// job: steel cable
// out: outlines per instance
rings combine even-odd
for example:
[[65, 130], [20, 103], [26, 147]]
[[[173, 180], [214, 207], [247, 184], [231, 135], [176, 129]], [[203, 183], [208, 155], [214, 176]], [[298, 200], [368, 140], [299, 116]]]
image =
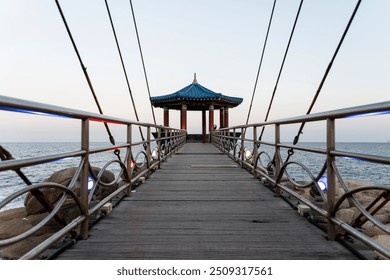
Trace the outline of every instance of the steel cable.
[[[70, 39], [79, 61], [81, 67], [89, 87], [94, 99], [97, 106], [100, 114], [104, 114], [98, 100], [94, 89], [92, 83], [88, 74], [87, 69], [84, 65], [76, 44], [74, 40], [71, 32], [61, 7], [58, 0], [55, 0], [58, 9]], [[115, 140], [111, 133], [111, 132], [108, 126], [107, 122], [104, 122], [104, 125], [109, 136], [109, 139], [112, 144], [115, 145]]]
[[248, 124], [252, 108], [254, 98], [258, 82], [259, 76], [261, 69], [262, 64], [265, 51], [268, 39], [270, 29], [272, 21], [276, 3], [276, 0], [274, 0], [274, 1], [270, 17], [267, 30], [266, 35], [263, 46], [261, 57], [259, 64], [254, 87], [252, 94], [250, 106], [248, 112], [246, 123], [246, 125]]
[[[306, 114], [306, 115], [310, 114], [313, 107], [316, 102], [325, 82], [331, 69], [333, 65], [333, 63], [338, 53], [347, 34], [355, 16], [361, 3], [361, 0], [358, 0], [358, 1], [350, 18], [344, 31], [335, 51], [322, 79], [316, 92], [309, 108]], [[295, 145], [298, 143], [300, 135], [303, 133], [303, 129], [305, 125], [305, 122], [303, 122], [300, 127], [297, 134], [294, 138], [293, 143]], [[286, 161], [287, 162], [293, 153], [293, 149], [290, 149]]]
[[[139, 123], [140, 120], [137, 111], [136, 105], [133, 96], [128, 77], [126, 68], [124, 62], [121, 50], [117, 36], [115, 27], [112, 18], [109, 6], [107, 0], [105, 0], [105, 3], [110, 22], [114, 37], [116, 45], [120, 59], [123, 71], [127, 85], [128, 90], [132, 103], [132, 104], [136, 119]], [[139, 127], [140, 134], [143, 141], [145, 141], [141, 127]]]
[[134, 8], [133, 10], [132, 0], [129, 0], [134, 24], [137, 40], [139, 49], [142, 63], [143, 67], [144, 74], [147, 87], [148, 94], [149, 96], [149, 100], [151, 108], [154, 123], [156, 126], [156, 120], [155, 116], [154, 109], [151, 102], [151, 96], [149, 84], [146, 69], [143, 54], [141, 45], [139, 35], [138, 29], [135, 17]]
[[[268, 108], [265, 119], [265, 123], [268, 119], [271, 107], [272, 107], [273, 102], [277, 88], [284, 66], [285, 62], [290, 46], [295, 30], [297, 22], [299, 17], [303, 2], [303, 0], [301, 0], [295, 19], [293, 26], [285, 52], [279, 71], [275, 86], [272, 95]], [[261, 133], [259, 137], [259, 141], [261, 141], [265, 128], [263, 125]]]

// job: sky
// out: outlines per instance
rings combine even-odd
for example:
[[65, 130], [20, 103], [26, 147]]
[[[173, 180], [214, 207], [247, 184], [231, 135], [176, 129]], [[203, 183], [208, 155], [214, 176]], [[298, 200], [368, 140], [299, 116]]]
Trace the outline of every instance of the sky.
[[[245, 124], [273, 0], [132, 0], [135, 12], [152, 97], [172, 93], [190, 84], [196, 71], [198, 83], [216, 92], [243, 98], [243, 103], [230, 111], [230, 125]], [[18, 98], [93, 112], [98, 112], [67, 34], [54, 0], [0, 0], [0, 95]], [[384, 0], [363, 1], [319, 97], [313, 109], [313, 113], [386, 101], [390, 98], [390, 16], [390, 1]], [[357, 1], [353, 0], [305, 0], [281, 77], [269, 118], [273, 120], [305, 114], [324, 74]], [[136, 120], [121, 66], [105, 5], [103, 0], [69, 0], [60, 2], [105, 115]], [[278, 0], [255, 96], [253, 108], [249, 123], [258, 123], [264, 120], [279, 69], [299, 4], [300, 0]], [[148, 95], [128, 0], [108, 0], [123, 55], [140, 120], [144, 122], [153, 122]], [[1, 132], [0, 142], [29, 141], [79, 141], [80, 127], [74, 121], [4, 112], [0, 111]], [[360, 141], [387, 142], [390, 138], [389, 116], [383, 116], [340, 121], [337, 127], [337, 140], [342, 141]], [[305, 129], [302, 141], [324, 141], [324, 124]], [[188, 133], [201, 133], [201, 112], [188, 112]], [[93, 129], [92, 140], [107, 141], [105, 131], [101, 124]], [[291, 140], [297, 129], [292, 127], [282, 131], [282, 140]], [[170, 111], [171, 126], [179, 127], [179, 111]], [[155, 109], [157, 124], [162, 124], [163, 109]], [[125, 134], [118, 128], [112, 128], [123, 138]], [[216, 111], [215, 120], [218, 125], [219, 115]]]

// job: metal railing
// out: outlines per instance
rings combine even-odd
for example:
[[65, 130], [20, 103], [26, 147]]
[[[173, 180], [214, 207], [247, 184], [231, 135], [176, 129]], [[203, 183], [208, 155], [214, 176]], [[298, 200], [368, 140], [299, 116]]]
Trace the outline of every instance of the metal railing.
[[[261, 180], [264, 184], [268, 184], [278, 196], [293, 198], [296, 204], [291, 205], [302, 211], [302, 206], [310, 207], [309, 213], [319, 216], [324, 222], [328, 240], [333, 240], [337, 238], [351, 236], [361, 241], [377, 252], [381, 257], [390, 258], [390, 249], [364, 233], [362, 227], [369, 222], [384, 235], [390, 236], [390, 227], [380, 221], [376, 216], [388, 203], [390, 199], [390, 184], [368, 184], [352, 188], [343, 177], [335, 159], [347, 158], [386, 166], [390, 166], [390, 157], [381, 156], [337, 150], [335, 133], [337, 121], [347, 118], [357, 116], [363, 117], [379, 114], [388, 114], [390, 110], [390, 102], [374, 104], [325, 112], [279, 120], [219, 129], [212, 133], [212, 142], [222, 151]], [[303, 123], [316, 123], [321, 122], [326, 122], [326, 136], [324, 148], [308, 147], [302, 144], [296, 145], [281, 142], [281, 127], [294, 124], [299, 125]], [[289, 160], [295, 151], [325, 158], [321, 169], [315, 175], [307, 166], [301, 162]], [[359, 211], [352, 220], [341, 219], [338, 214], [342, 204], [347, 202]], [[370, 203], [363, 205], [356, 197], [357, 193], [370, 192], [376, 196]], [[273, 128], [272, 136], [273, 140], [267, 142], [258, 139], [259, 130]], [[295, 179], [289, 171], [293, 167], [305, 174], [305, 181]], [[289, 151], [287, 160], [283, 162], [281, 150]], [[321, 180], [326, 173], [327, 189], [322, 187]], [[307, 196], [308, 192], [303, 190], [310, 190], [311, 195]], [[390, 217], [389, 212], [384, 213]], [[266, 151], [267, 147], [270, 151]]]
[[[79, 150], [24, 159], [2, 158], [0, 165], [0, 172], [13, 170], [20, 174], [23, 167], [37, 166], [58, 160], [72, 158], [79, 158], [79, 163], [69, 184], [65, 185], [51, 182], [43, 182], [26, 186], [12, 194], [0, 202], [0, 210], [15, 199], [28, 193], [33, 193], [37, 200], [42, 201], [48, 214], [44, 219], [30, 229], [16, 236], [0, 240], [0, 246], [7, 246], [24, 240], [43, 228], [54, 217], [62, 228], [56, 232], [43, 242], [22, 256], [21, 259], [34, 259], [60, 239], [69, 235], [73, 238], [88, 239], [89, 219], [98, 212], [106, 203], [111, 201], [121, 193], [131, 197], [132, 185], [143, 177], [147, 177], [153, 170], [160, 168], [160, 164], [170, 156], [178, 151], [185, 142], [186, 131], [147, 123], [136, 122], [92, 113], [23, 100], [0, 96], [0, 111], [10, 111], [16, 114], [33, 114], [68, 118], [80, 121], [81, 127], [81, 138]], [[100, 122], [125, 126], [127, 133], [126, 143], [92, 149], [89, 138], [91, 122]], [[89, 159], [90, 155], [101, 153], [114, 150], [115, 159], [108, 161], [97, 174], [92, 169]], [[74, 204], [78, 209], [80, 214], [69, 222], [65, 223], [60, 211], [68, 197], [74, 200]], [[108, 167], [114, 164], [119, 165], [120, 170], [113, 182], [103, 182], [102, 178]], [[117, 186], [114, 191], [99, 201], [95, 201], [95, 193], [99, 185], [108, 186]], [[48, 188], [56, 189], [62, 192], [60, 199], [52, 204], [41, 191]], [[146, 139], [136, 142], [133, 130], [146, 130]], [[124, 161], [119, 157], [120, 149], [126, 149], [126, 155]], [[133, 155], [134, 147], [141, 147], [137, 155]], [[92, 178], [93, 186], [88, 187], [88, 182]], [[77, 184], [82, 187], [76, 191]], [[144, 157], [141, 162], [138, 157]], [[154, 133], [154, 139], [152, 135], [152, 129]]]

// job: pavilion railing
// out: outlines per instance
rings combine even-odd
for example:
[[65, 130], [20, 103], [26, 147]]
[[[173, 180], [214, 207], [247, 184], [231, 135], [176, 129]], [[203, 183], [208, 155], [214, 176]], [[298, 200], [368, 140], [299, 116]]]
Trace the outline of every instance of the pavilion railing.
[[[336, 124], [343, 119], [359, 116], [363, 119], [369, 116], [386, 114], [390, 113], [390, 101], [369, 105], [331, 111], [279, 120], [219, 129], [212, 133], [212, 142], [222, 151], [275, 191], [276, 195], [296, 201], [292, 204], [302, 215], [313, 218], [315, 216], [321, 217], [329, 240], [341, 239], [343, 237], [351, 236], [361, 241], [377, 252], [380, 257], [390, 258], [390, 248], [367, 231], [368, 225], [388, 242], [390, 238], [390, 184], [382, 184], [369, 183], [358, 186], [351, 186], [342, 174], [336, 160], [350, 159], [356, 161], [379, 165], [386, 168], [390, 167], [390, 157], [337, 150], [335, 136]], [[303, 123], [318, 123], [326, 121], [326, 135], [324, 148], [312, 147], [302, 144], [295, 145], [281, 142], [281, 129], [290, 125], [299, 125]], [[303, 154], [303, 158], [311, 156], [322, 157], [324, 160], [316, 174], [304, 163], [291, 160], [295, 151]], [[342, 209], [347, 202], [355, 211], [352, 218], [341, 215]], [[260, 131], [265, 128], [272, 133], [270, 142], [259, 140]], [[373, 196], [371, 202], [362, 203], [358, 198], [358, 194], [369, 193]], [[280, 151], [287, 151], [288, 155], [284, 162]], [[305, 180], [294, 178], [299, 174], [304, 173]], [[327, 188], [323, 187], [327, 184]]]
[[[44, 181], [36, 184], [30, 184], [16, 191], [0, 202], [0, 211], [16, 199], [29, 193], [33, 194], [40, 202], [44, 203], [47, 216], [33, 227], [15, 236], [0, 240], [0, 250], [5, 247], [27, 239], [45, 227], [53, 218], [61, 228], [44, 241], [21, 256], [20, 259], [32, 259], [37, 257], [55, 243], [63, 238], [82, 239], [88, 239], [89, 226], [91, 217], [99, 213], [100, 209], [120, 194], [131, 196], [133, 184], [143, 177], [147, 177], [153, 170], [160, 168], [160, 164], [170, 156], [178, 151], [185, 142], [186, 131], [147, 123], [136, 122], [92, 113], [23, 100], [0, 96], [0, 111], [11, 111], [15, 118], [21, 114], [31, 114], [72, 119], [80, 122], [81, 130], [80, 150], [22, 159], [13, 159], [11, 155], [12, 151], [7, 151], [3, 147], [0, 151], [1, 158], [0, 167], [0, 172], [15, 171], [15, 175], [23, 176], [21, 168], [34, 166], [38, 169], [40, 165], [60, 160], [73, 158], [79, 160], [72, 179], [68, 185]], [[95, 122], [99, 122], [123, 126], [127, 134], [125, 143], [97, 148], [90, 148], [90, 125]], [[89, 159], [91, 155], [99, 154], [114, 151], [113, 159], [107, 161], [97, 174], [93, 172]], [[74, 206], [80, 213], [69, 222], [64, 222], [65, 217], [61, 217], [61, 209], [68, 200], [73, 200]], [[118, 174], [112, 182], [103, 182], [102, 178], [108, 167], [116, 164], [119, 170]], [[54, 202], [49, 201], [44, 195], [44, 189], [57, 189], [62, 194], [59, 199]], [[100, 200], [96, 201], [96, 192], [99, 186], [114, 187], [114, 191]], [[119, 158], [120, 150], [125, 150], [125, 159]], [[138, 132], [139, 129], [143, 135], [143, 140], [138, 136], [133, 131]], [[153, 130], [156, 136], [155, 138], [151, 137]], [[138, 151], [138, 155], [134, 155], [134, 151]], [[75, 189], [79, 186], [79, 190]]]

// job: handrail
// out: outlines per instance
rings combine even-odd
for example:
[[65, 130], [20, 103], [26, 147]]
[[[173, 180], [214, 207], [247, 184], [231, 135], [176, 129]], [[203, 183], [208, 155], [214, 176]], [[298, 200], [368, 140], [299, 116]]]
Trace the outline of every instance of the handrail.
[[[20, 257], [24, 259], [31, 259], [36, 258], [43, 252], [60, 239], [70, 237], [84, 239], [88, 237], [88, 230], [89, 221], [106, 203], [111, 201], [122, 192], [131, 197], [132, 187], [142, 177], [146, 177], [157, 168], [181, 147], [186, 142], [186, 131], [149, 123], [145, 123], [67, 108], [18, 99], [0, 95], [0, 111], [8, 111], [18, 114], [35, 114], [45, 116], [75, 119], [81, 121], [81, 138], [79, 150], [23, 159], [13, 159], [0, 162], [0, 172], [12, 170], [19, 170], [23, 167], [34, 166], [66, 158], [80, 158], [79, 165], [75, 174], [68, 186], [52, 183], [41, 183], [28, 186], [11, 195], [0, 202], [0, 210], [14, 199], [15, 195], [19, 196], [36, 189], [40, 190], [54, 186], [62, 192], [62, 197], [55, 202], [55, 207], [48, 216], [35, 226], [25, 232], [11, 238], [0, 240], [0, 246], [7, 246], [30, 237], [34, 233], [46, 226], [52, 216], [56, 215], [64, 204], [67, 196], [71, 196], [80, 210], [80, 214], [43, 242]], [[89, 134], [90, 122], [104, 122], [127, 126], [127, 143], [97, 148], [90, 148], [89, 141]], [[96, 181], [93, 188], [88, 192], [88, 175], [91, 169], [89, 155], [112, 151], [119, 151], [119, 149], [126, 149], [126, 158], [122, 161], [118, 155], [114, 154], [119, 158], [107, 162], [97, 175], [90, 174]], [[125, 182], [110, 194], [98, 201], [93, 200], [97, 185], [116, 186], [121, 179]], [[101, 183], [100, 178], [112, 164], [119, 164], [120, 172], [112, 182]], [[133, 155], [134, 147], [142, 147], [140, 153], [144, 154], [146, 165], [140, 168], [133, 161], [138, 157]], [[133, 128], [146, 128], [147, 136], [145, 141], [136, 141], [132, 133]], [[75, 189], [76, 181], [81, 181], [79, 195]], [[153, 139], [150, 134], [152, 129], [158, 132], [157, 138]], [[74, 236], [76, 228], [79, 232], [79, 236]], [[157, 150], [152, 152], [152, 144]]]
[[0, 110], [5, 110], [26, 113], [38, 114], [42, 115], [64, 117], [74, 119], [89, 119], [93, 121], [106, 121], [107, 123], [122, 124], [131, 124], [146, 127], [151, 126], [149, 127], [170, 129], [169, 127], [134, 121], [129, 120], [121, 118], [113, 117], [85, 111], [74, 109], [42, 103], [24, 100], [0, 95]]
[[[377, 228], [381, 229], [383, 233], [389, 235], [390, 228], [376, 218], [375, 214], [383, 208], [390, 200], [390, 184], [386, 186], [374, 186], [352, 189], [341, 175], [335, 158], [351, 158], [377, 164], [390, 166], [390, 157], [365, 154], [340, 150], [336, 148], [335, 136], [336, 122], [341, 119], [386, 114], [390, 114], [390, 102], [377, 103], [282, 119], [245, 125], [241, 125], [215, 130], [212, 134], [212, 142], [223, 152], [253, 174], [263, 182], [271, 186], [278, 196], [284, 196], [283, 193], [296, 199], [298, 204], [303, 204], [309, 206], [312, 212], [323, 217], [327, 224], [327, 234], [329, 240], [334, 240], [339, 236], [338, 232], [342, 231], [344, 235], [353, 236], [369, 246], [383, 257], [390, 258], [390, 249], [369, 236], [365, 235], [360, 227], [365, 221], [369, 221]], [[286, 143], [281, 143], [280, 136], [281, 127], [287, 125], [326, 121], [326, 146], [322, 148], [305, 147], [301, 144], [293, 145]], [[325, 160], [323, 168], [315, 175], [303, 164], [299, 162], [282, 162], [280, 153], [282, 148], [289, 151], [296, 150], [308, 154], [324, 155]], [[364, 217], [363, 222], [359, 223], [342, 220], [336, 215], [341, 203], [347, 199], [359, 212], [357, 217]], [[355, 198], [354, 194], [369, 190], [375, 190], [380, 193], [371, 205], [363, 205]], [[290, 165], [298, 166], [309, 180], [301, 184], [293, 180], [288, 172]], [[274, 142], [261, 141], [257, 139], [257, 130], [265, 127], [274, 131]], [[328, 182], [328, 188], [326, 192], [319, 187], [318, 180], [326, 173]], [[301, 194], [304, 187], [310, 187], [315, 194], [315, 198]], [[336, 182], [340, 185], [338, 193], [345, 192], [341, 197], [336, 197]], [[269, 155], [263, 148], [264, 146], [273, 148], [273, 155]], [[261, 163], [260, 157], [267, 158], [267, 164]], [[241, 132], [240, 137], [236, 136], [236, 132]]]
[[267, 126], [275, 125], [298, 124], [304, 122], [314, 122], [329, 119], [327, 118], [335, 119], [348, 118], [362, 116], [371, 116], [377, 114], [386, 114], [390, 113], [390, 101], [382, 102], [359, 106], [322, 112], [282, 119], [275, 120], [264, 122], [233, 126], [228, 128], [222, 128], [218, 130], [234, 129], [254, 127]]

